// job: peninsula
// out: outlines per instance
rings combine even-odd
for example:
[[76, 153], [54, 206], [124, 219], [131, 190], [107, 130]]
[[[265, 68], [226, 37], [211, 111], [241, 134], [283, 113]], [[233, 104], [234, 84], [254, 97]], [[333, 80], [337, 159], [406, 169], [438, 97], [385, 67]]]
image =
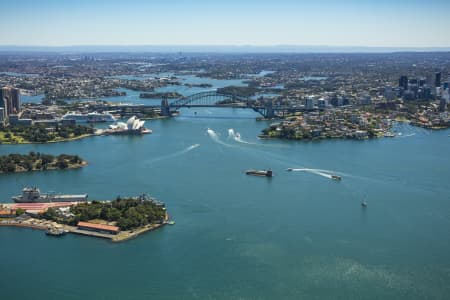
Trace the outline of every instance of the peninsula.
[[111, 201], [73, 202], [31, 203], [0, 204], [0, 214], [4, 219], [0, 222], [0, 226], [8, 226], [25, 227], [57, 232], [61, 235], [67, 232], [77, 234], [110, 239], [116, 242], [127, 240], [135, 237], [145, 232], [157, 229], [166, 224], [175, 224], [169, 220], [169, 216], [163, 203], [144, 194], [137, 197], [118, 198]]
[[78, 125], [64, 125], [60, 126], [59, 124], [54, 125], [50, 128], [48, 124], [35, 124], [27, 126], [16, 125], [14, 126], [0, 126], [0, 144], [21, 144], [40, 143], [61, 142], [81, 139], [95, 134], [93, 127]]

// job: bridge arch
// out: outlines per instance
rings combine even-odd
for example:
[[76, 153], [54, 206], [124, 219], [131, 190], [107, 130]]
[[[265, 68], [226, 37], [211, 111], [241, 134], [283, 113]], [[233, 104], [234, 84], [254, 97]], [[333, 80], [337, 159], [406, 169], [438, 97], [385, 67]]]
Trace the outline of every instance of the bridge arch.
[[170, 103], [169, 107], [176, 109], [183, 107], [199, 107], [216, 106], [220, 106], [220, 102], [229, 100], [231, 105], [233, 103], [238, 103], [247, 105], [250, 100], [248, 98], [240, 97], [236, 95], [221, 93], [216, 92], [218, 91], [205, 91], [207, 92], [202, 92], [191, 95], [185, 98], [179, 99]]

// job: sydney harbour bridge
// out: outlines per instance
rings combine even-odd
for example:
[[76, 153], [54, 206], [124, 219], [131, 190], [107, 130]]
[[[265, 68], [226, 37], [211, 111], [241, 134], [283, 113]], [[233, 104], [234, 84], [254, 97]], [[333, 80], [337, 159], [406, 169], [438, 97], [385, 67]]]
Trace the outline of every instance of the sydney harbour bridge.
[[220, 93], [216, 91], [207, 91], [194, 94], [187, 97], [169, 102], [167, 99], [163, 99], [161, 103], [161, 114], [165, 116], [170, 116], [181, 108], [210, 107], [220, 107], [252, 109], [260, 114], [265, 118], [271, 118], [288, 113], [299, 111], [299, 109], [286, 106], [273, 105], [271, 100], [255, 100], [248, 97], [244, 97], [232, 94]]
[[252, 109], [260, 114], [265, 118], [273, 118], [305, 110], [305, 109], [286, 105], [274, 104], [272, 99], [268, 99], [260, 98], [256, 100], [249, 97], [243, 97], [238, 95], [221, 93], [216, 91], [206, 91], [178, 99], [171, 99], [163, 98], [160, 105], [120, 105], [119, 107], [115, 106], [99, 106], [94, 108], [98, 111], [115, 110], [122, 115], [131, 115], [138, 114], [143, 112], [158, 111], [160, 110], [160, 114], [164, 116], [173, 116], [182, 108], [198, 108], [207, 107], [230, 108]]

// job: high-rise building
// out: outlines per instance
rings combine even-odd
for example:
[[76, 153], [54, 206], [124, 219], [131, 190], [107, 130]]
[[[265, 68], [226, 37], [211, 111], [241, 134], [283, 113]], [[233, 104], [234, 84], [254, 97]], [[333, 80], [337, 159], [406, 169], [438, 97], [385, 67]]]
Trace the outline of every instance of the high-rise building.
[[308, 110], [313, 110], [314, 108], [314, 98], [310, 96], [306, 98], [305, 104], [305, 108]]
[[437, 72], [435, 75], [435, 87], [440, 87], [441, 85], [441, 72]]
[[20, 94], [20, 90], [15, 88], [9, 87], [3, 87], [0, 91], [0, 107], [3, 107], [5, 111], [5, 117], [9, 116], [11, 114], [16, 114], [20, 112], [21, 107]]
[[4, 125], [5, 121], [5, 109], [2, 107], [0, 107], [0, 124], [3, 125]]
[[404, 75], [400, 77], [399, 82], [399, 87], [403, 88], [403, 90], [407, 90], [408, 88], [408, 77]]

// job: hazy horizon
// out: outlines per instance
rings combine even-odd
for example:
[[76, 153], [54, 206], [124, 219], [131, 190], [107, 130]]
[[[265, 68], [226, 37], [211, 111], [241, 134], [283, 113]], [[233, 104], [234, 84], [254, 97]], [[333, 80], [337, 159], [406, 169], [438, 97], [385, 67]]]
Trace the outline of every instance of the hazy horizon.
[[0, 45], [0, 52], [49, 52], [53, 53], [66, 52], [78, 53], [83, 52], [90, 52], [94, 53], [99, 52], [152, 52], [175, 53], [180, 52], [193, 53], [197, 52], [216, 53], [384, 53], [407, 52], [450, 52], [450, 47], [382, 47], [360, 46], [341, 46], [319, 45], [73, 45], [57, 46], [35, 45]]
[[152, 45], [156, 46], [177, 45], [189, 46], [198, 45], [219, 46], [228, 45], [260, 47], [268, 47], [272, 45], [292, 45], [304, 47], [308, 45], [323, 45], [327, 47], [375, 47], [404, 48], [441, 47], [450, 48], [450, 36], [447, 31], [450, 26], [450, 2], [441, 0], [433, 0], [425, 2], [416, 0], [366, 0], [362, 1], [350, 0], [335, 1], [327, 0], [316, 1], [286, 0], [275, 1], [258, 0], [215, 2], [200, 0], [188, 3], [178, 0], [163, 2], [136, 0], [122, 1], [114, 0], [106, 1], [102, 0], [94, 1], [81, 0], [76, 2], [47, 0], [36, 1], [28, 0], [17, 0], [2, 4], [2, 8], [5, 13], [0, 20], [0, 46], [42, 46], [60, 47], [112, 45], [120, 46], [135, 45]]

